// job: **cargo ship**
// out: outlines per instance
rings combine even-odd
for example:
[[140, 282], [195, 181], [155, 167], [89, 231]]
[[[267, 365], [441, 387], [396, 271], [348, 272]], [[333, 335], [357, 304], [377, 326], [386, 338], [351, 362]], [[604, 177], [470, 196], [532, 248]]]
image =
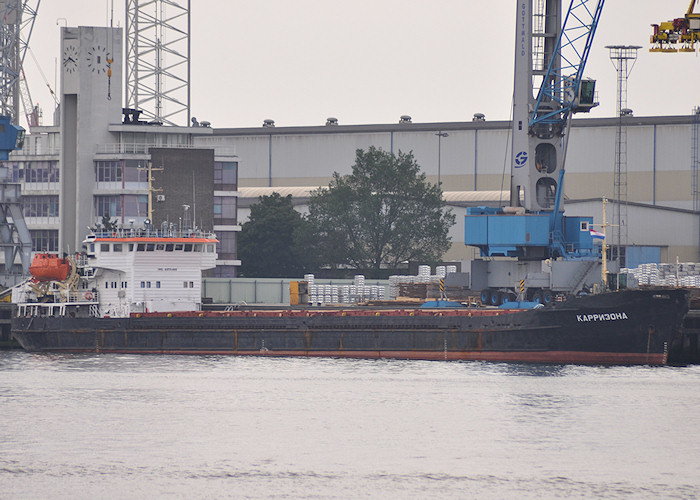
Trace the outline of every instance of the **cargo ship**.
[[438, 300], [432, 307], [342, 307], [262, 309], [244, 309], [225, 311], [202, 311], [201, 272], [214, 267], [216, 259], [216, 235], [192, 231], [155, 230], [149, 227], [88, 234], [81, 253], [58, 260], [41, 256], [36, 259], [32, 279], [12, 290], [16, 311], [12, 321], [12, 333], [24, 349], [35, 352], [233, 355], [412, 359], [622, 365], [632, 364], [667, 365], [669, 351], [679, 339], [682, 321], [688, 310], [688, 290], [674, 288], [639, 289], [588, 295], [527, 309], [513, 303], [507, 308], [485, 307], [441, 307], [447, 304]]

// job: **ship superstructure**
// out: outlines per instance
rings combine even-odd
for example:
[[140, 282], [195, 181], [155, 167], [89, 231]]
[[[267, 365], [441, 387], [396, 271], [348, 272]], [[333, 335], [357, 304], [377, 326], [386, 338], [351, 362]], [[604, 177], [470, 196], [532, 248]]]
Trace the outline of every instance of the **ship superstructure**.
[[33, 264], [33, 278], [13, 291], [13, 302], [17, 304], [19, 316], [126, 317], [133, 313], [185, 311], [195, 311], [201, 309], [201, 271], [215, 267], [217, 239], [214, 234], [195, 230], [182, 231], [166, 224], [161, 230], [148, 225], [144, 228], [121, 228], [109, 231], [96, 231], [86, 237], [81, 252], [63, 259], [70, 270], [61, 276], [53, 276], [43, 267], [56, 265], [54, 260], [38, 254]]

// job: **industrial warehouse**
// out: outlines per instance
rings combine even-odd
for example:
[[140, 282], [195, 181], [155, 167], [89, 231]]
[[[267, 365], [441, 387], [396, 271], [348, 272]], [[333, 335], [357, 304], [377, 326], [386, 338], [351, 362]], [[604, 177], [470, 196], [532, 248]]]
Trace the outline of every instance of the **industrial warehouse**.
[[[430, 181], [441, 184], [446, 205], [458, 216], [451, 232], [453, 246], [443, 260], [454, 261], [473, 258], [475, 249], [464, 246], [464, 216], [468, 206], [497, 206], [508, 203], [509, 172], [504, 176], [504, 156], [509, 144], [510, 122], [488, 122], [481, 118], [461, 123], [413, 123], [405, 117], [390, 125], [340, 125], [334, 118], [317, 127], [274, 127], [268, 122], [259, 128], [233, 129], [215, 129], [213, 135], [196, 138], [196, 143], [214, 148], [223, 147], [234, 148], [238, 157], [239, 179], [239, 221], [246, 221], [249, 206], [261, 196], [277, 192], [283, 195], [291, 194], [302, 212], [309, 191], [329, 184], [333, 172], [349, 174], [358, 148], [380, 147], [387, 151], [411, 151]], [[698, 261], [698, 232], [697, 195], [693, 193], [693, 179], [697, 179], [697, 143], [691, 139], [698, 129], [698, 115], [674, 117], [636, 117], [627, 115], [622, 121], [627, 133], [627, 199], [624, 207], [628, 216], [626, 242], [629, 268], [643, 262]], [[565, 181], [566, 213], [572, 215], [592, 215], [596, 224], [602, 225], [603, 198], [608, 198], [608, 222], [612, 222], [615, 199], [614, 172], [618, 119], [584, 119], [573, 120]]]

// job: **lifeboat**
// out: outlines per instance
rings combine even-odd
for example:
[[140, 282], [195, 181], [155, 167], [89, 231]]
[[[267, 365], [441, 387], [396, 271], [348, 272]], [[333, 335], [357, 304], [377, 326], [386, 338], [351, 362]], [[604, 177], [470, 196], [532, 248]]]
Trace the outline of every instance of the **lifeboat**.
[[67, 277], [71, 267], [68, 259], [59, 257], [53, 254], [36, 254], [33, 259], [29, 269], [30, 273], [36, 281], [64, 281]]

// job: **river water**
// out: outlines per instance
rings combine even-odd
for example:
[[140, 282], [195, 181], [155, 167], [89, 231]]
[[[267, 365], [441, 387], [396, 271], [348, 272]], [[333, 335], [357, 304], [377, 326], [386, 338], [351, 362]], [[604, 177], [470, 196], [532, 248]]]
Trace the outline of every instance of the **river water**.
[[700, 367], [598, 367], [494, 364], [485, 363], [195, 356], [53, 355], [8, 351], [0, 353], [0, 498], [591, 498], [700, 498]]

